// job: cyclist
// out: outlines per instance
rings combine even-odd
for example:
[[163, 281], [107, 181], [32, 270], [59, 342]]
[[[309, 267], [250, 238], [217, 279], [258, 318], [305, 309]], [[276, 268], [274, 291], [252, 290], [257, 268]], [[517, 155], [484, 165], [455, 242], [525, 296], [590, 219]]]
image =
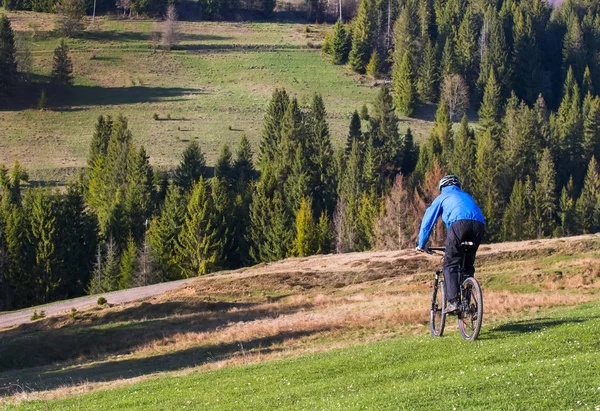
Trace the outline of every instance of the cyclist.
[[446, 295], [448, 302], [445, 313], [455, 313], [458, 309], [458, 301], [459, 281], [458, 271], [463, 255], [461, 243], [467, 241], [473, 242], [474, 246], [470, 248], [465, 259], [465, 271], [468, 276], [473, 276], [475, 271], [474, 266], [476, 252], [483, 238], [485, 230], [485, 222], [483, 214], [471, 196], [467, 193], [461, 190], [461, 183], [458, 177], [454, 175], [447, 175], [440, 180], [438, 187], [441, 193], [432, 203], [426, 211], [422, 221], [417, 244], [417, 251], [423, 252], [436, 222], [440, 215], [447, 227], [447, 237], [445, 247], [444, 265], [443, 269], [446, 287]]

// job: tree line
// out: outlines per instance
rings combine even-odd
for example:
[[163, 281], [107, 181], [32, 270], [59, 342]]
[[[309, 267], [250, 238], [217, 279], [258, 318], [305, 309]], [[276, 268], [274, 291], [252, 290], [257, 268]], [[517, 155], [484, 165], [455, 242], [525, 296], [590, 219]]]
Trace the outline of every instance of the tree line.
[[[493, 71], [499, 85], [502, 97], [506, 99], [514, 92], [518, 99], [532, 105], [541, 93], [550, 108], [556, 109], [561, 101], [563, 83], [571, 67], [580, 86], [592, 88], [600, 82], [599, 56], [600, 46], [600, 7], [595, 0], [568, 0], [554, 10], [546, 0], [506, 0], [498, 1], [476, 0], [362, 0], [355, 18], [348, 24], [338, 21], [331, 32], [326, 36], [323, 48], [335, 64], [347, 64], [355, 72], [391, 78], [398, 113], [411, 117], [420, 104], [437, 103], [442, 97], [449, 106], [454, 119], [458, 120], [469, 106], [477, 109], [482, 101], [484, 91]], [[585, 97], [588, 88], [581, 91]]]

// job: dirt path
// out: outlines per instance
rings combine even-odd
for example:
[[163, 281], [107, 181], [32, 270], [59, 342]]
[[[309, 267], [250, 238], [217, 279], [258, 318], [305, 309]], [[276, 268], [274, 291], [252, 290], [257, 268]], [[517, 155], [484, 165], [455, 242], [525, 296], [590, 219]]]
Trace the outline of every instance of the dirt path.
[[[102, 294], [110, 304], [122, 304], [141, 299], [155, 296], [176, 290], [193, 282], [212, 281], [216, 275], [221, 279], [239, 279], [276, 273], [316, 273], [361, 272], [371, 268], [375, 268], [385, 263], [396, 264], [403, 260], [417, 260], [421, 259], [424, 263], [428, 260], [439, 261], [439, 256], [431, 256], [419, 253], [413, 250], [396, 250], [392, 251], [378, 251], [359, 253], [336, 254], [316, 256], [303, 258], [293, 258], [271, 263], [264, 263], [251, 267], [228, 272], [216, 273], [202, 277], [159, 284]], [[68, 312], [73, 308], [80, 310], [85, 307], [96, 304], [99, 295], [54, 303], [41, 307], [35, 307], [15, 312], [0, 314], [0, 328], [3, 328], [28, 323], [35, 309], [39, 311], [43, 309], [47, 316]], [[531, 251], [565, 245], [566, 244], [600, 238], [600, 234], [594, 234], [575, 237], [511, 242], [480, 246], [479, 255], [486, 255], [518, 251]]]
[[30, 322], [30, 318], [35, 310], [39, 311], [44, 309], [46, 316], [50, 316], [71, 311], [72, 308], [79, 310], [91, 305], [97, 304], [97, 299], [101, 296], [105, 297], [109, 304], [120, 304], [158, 295], [178, 288], [195, 279], [186, 279], [177, 281], [162, 283], [113, 292], [100, 295], [79, 298], [65, 301], [61, 301], [43, 306], [33, 307], [22, 310], [0, 314], [0, 328], [5, 328]]

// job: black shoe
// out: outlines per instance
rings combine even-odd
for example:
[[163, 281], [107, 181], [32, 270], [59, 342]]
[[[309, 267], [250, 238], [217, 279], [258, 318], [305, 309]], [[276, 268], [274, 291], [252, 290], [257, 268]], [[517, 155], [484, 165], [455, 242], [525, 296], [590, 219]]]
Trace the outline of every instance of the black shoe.
[[452, 314], [457, 312], [459, 307], [458, 302], [459, 301], [453, 300], [452, 301], [448, 301], [446, 308], [444, 312], [446, 314]]

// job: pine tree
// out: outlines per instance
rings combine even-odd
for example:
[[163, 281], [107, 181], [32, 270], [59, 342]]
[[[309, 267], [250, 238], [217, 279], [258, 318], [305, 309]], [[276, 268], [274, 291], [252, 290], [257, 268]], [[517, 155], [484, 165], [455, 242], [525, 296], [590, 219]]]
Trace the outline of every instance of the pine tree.
[[300, 207], [296, 213], [296, 234], [291, 251], [290, 252], [292, 256], [303, 257], [315, 254], [318, 248], [318, 239], [312, 213], [312, 207], [310, 201], [305, 198], [303, 198], [300, 203]]
[[477, 85], [480, 92], [484, 90], [487, 82], [490, 77], [490, 71], [494, 70], [502, 91], [500, 92], [504, 95], [504, 91], [512, 89], [510, 82], [511, 75], [509, 64], [509, 47], [504, 30], [497, 11], [491, 4], [486, 11], [484, 17], [480, 43], [481, 62], [480, 67], [480, 73]]
[[349, 157], [353, 145], [355, 141], [361, 145], [362, 141], [361, 120], [357, 111], [355, 110], [352, 116], [349, 129], [349, 132], [347, 137], [345, 154]]
[[556, 197], [556, 174], [552, 154], [547, 147], [542, 153], [537, 174], [537, 180], [535, 188], [537, 227], [537, 238], [552, 234], [555, 227]]
[[[285, 184], [290, 173], [290, 164], [293, 164], [296, 154], [298, 148], [303, 149], [306, 142], [307, 131], [302, 112], [296, 98], [293, 98], [287, 108], [282, 120], [281, 129], [281, 141], [274, 169], [276, 179], [279, 184]], [[303, 151], [302, 156], [306, 155]]]
[[336, 176], [332, 167], [334, 159], [334, 153], [331, 141], [329, 129], [326, 119], [326, 113], [324, 103], [322, 97], [318, 94], [313, 97], [311, 112], [311, 126], [314, 137], [313, 152], [310, 161], [312, 165], [313, 169], [312, 183], [314, 187], [313, 192], [313, 206], [316, 211], [316, 215], [320, 215], [324, 209], [329, 213], [333, 212], [335, 206], [336, 186]]
[[476, 65], [478, 57], [478, 33], [476, 20], [471, 10], [471, 7], [467, 7], [458, 31], [458, 36], [456, 42], [456, 53], [459, 63], [461, 72], [469, 84], [473, 84], [476, 79]]
[[370, 194], [363, 193], [360, 199], [357, 215], [355, 232], [356, 232], [357, 251], [367, 251], [371, 249], [375, 243], [374, 228], [375, 220], [379, 214], [379, 200], [375, 192], [371, 190]]
[[279, 192], [275, 192], [273, 199], [265, 198], [261, 191], [256, 191], [251, 208], [253, 248], [251, 250], [251, 254], [255, 261], [276, 261], [285, 258], [289, 253], [289, 249], [291, 248], [294, 234], [291, 228], [291, 223], [288, 212], [285, 207], [283, 200]]
[[372, 0], [361, 0], [359, 8], [356, 17], [353, 22], [352, 39], [352, 46], [348, 58], [349, 64], [352, 70], [358, 73], [364, 73], [367, 64], [372, 52], [375, 39], [376, 22], [377, 20], [375, 16], [376, 8]]
[[128, 217], [130, 232], [136, 244], [140, 244], [148, 224], [153, 212], [153, 199], [155, 195], [153, 180], [154, 174], [144, 147], [142, 145], [139, 151], [131, 150], [129, 154], [127, 169], [127, 185], [125, 193], [125, 207]]
[[402, 114], [408, 117], [412, 116], [417, 104], [416, 98], [416, 94], [413, 71], [410, 59], [409, 52], [406, 51], [400, 62], [395, 61], [392, 77], [392, 82], [394, 94], [394, 103], [397, 111]]
[[453, 140], [452, 125], [447, 105], [445, 101], [441, 100], [437, 110], [433, 127], [430, 138], [434, 142], [434, 146], [439, 146], [439, 151], [434, 150], [434, 154], [439, 154], [440, 156], [441, 164], [444, 165], [448, 162], [452, 153], [452, 144]]
[[185, 277], [189, 278], [205, 274], [211, 271], [214, 266], [220, 264], [217, 260], [222, 247], [221, 240], [217, 236], [217, 229], [214, 224], [214, 213], [212, 201], [207, 185], [202, 177], [193, 186], [184, 222], [175, 247], [175, 259]]
[[236, 231], [236, 225], [240, 223], [236, 221], [237, 215], [234, 209], [234, 195], [228, 182], [224, 178], [216, 177], [211, 180], [211, 189], [212, 203], [214, 207], [214, 225], [216, 232], [216, 236], [219, 240], [221, 245], [217, 259], [220, 263], [219, 268], [228, 268], [241, 264], [238, 260], [239, 256], [235, 252], [235, 240], [234, 235]]
[[237, 183], [236, 191], [244, 197], [246, 196], [250, 182], [256, 178], [256, 171], [253, 162], [253, 152], [249, 141], [246, 135], [242, 134], [236, 155], [233, 165], [233, 170]]
[[320, 217], [316, 228], [317, 238], [316, 245], [317, 243], [317, 249], [316, 254], [327, 254], [331, 252], [333, 243], [333, 235], [331, 223], [328, 214], [323, 210]]
[[452, 173], [460, 177], [463, 191], [469, 191], [471, 187], [473, 179], [473, 169], [475, 165], [475, 135], [473, 131], [469, 126], [467, 117], [465, 113], [462, 120], [460, 127], [454, 139], [454, 144], [452, 157], [450, 163], [450, 169]]
[[582, 78], [585, 70], [587, 57], [586, 54], [586, 47], [583, 34], [578, 16], [574, 13], [569, 17], [567, 25], [567, 31], [564, 38], [563, 45], [563, 63], [565, 68], [569, 67], [573, 67], [576, 78]]
[[419, 100], [423, 102], [431, 103], [437, 100], [437, 92], [439, 80], [438, 79], [438, 66], [439, 64], [437, 60], [436, 51], [430, 39], [428, 40], [425, 45], [423, 52], [423, 59], [418, 71], [417, 88]]
[[459, 63], [455, 52], [454, 41], [453, 36], [448, 36], [446, 40], [442, 54], [441, 65], [441, 78], [444, 79], [451, 75], [459, 73], [460, 71]]
[[402, 145], [402, 152], [403, 150], [402, 160], [401, 173], [406, 176], [411, 174], [415, 169], [418, 160], [419, 152], [419, 147], [415, 144], [411, 129], [408, 128], [404, 137]]
[[32, 268], [36, 264], [35, 255], [35, 250], [30, 240], [33, 236], [31, 232], [31, 226], [27, 214], [20, 205], [10, 204], [3, 204], [2, 212], [5, 226], [5, 237], [4, 239], [8, 253], [8, 271], [6, 280], [14, 286], [16, 307], [30, 305], [40, 302], [36, 293], [38, 289], [36, 285], [39, 278]]
[[339, 19], [334, 26], [333, 36], [331, 46], [331, 51], [332, 59], [334, 64], [345, 64], [347, 61], [351, 46], [351, 35], [347, 32], [346, 28], [341, 19]]
[[7, 16], [3, 14], [0, 18], [0, 96], [10, 95], [17, 79], [17, 65], [15, 59], [16, 48], [15, 47], [14, 34], [9, 20]]
[[181, 273], [178, 266], [175, 263], [175, 245], [185, 219], [185, 211], [184, 198], [179, 188], [172, 184], [168, 189], [164, 204], [161, 211], [160, 215], [154, 217], [150, 225], [147, 235], [149, 245], [153, 260], [156, 266], [158, 278], [164, 281], [174, 280], [181, 278]]
[[512, 68], [514, 90], [517, 95], [529, 104], [533, 104], [541, 90], [541, 64], [539, 60], [538, 51], [535, 41], [535, 37], [530, 17], [519, 11], [516, 15], [514, 29], [514, 43]]
[[59, 46], [54, 51], [52, 78], [55, 83], [64, 86], [73, 86], [73, 67], [71, 58], [69, 55], [69, 47], [62, 38]]
[[134, 274], [137, 268], [137, 262], [138, 252], [135, 240], [131, 235], [128, 238], [126, 247], [121, 254], [119, 275], [118, 284], [118, 289], [127, 289], [132, 287]]
[[181, 188], [186, 192], [190, 191], [194, 185], [200, 178], [205, 176], [205, 171], [206, 163], [204, 154], [201, 150], [197, 142], [194, 139], [187, 147], [183, 153], [181, 161], [177, 167], [174, 174], [174, 184]]
[[526, 195], [524, 186], [522, 181], [517, 180], [514, 185], [510, 199], [504, 215], [502, 228], [504, 241], [518, 241], [523, 239], [523, 228], [526, 224], [528, 211], [526, 207]]
[[600, 158], [600, 97], [595, 97], [591, 102], [590, 107], [584, 121], [584, 135], [582, 151], [583, 149], [583, 160], [587, 161], [593, 157]]
[[593, 156], [588, 166], [583, 188], [580, 196], [576, 203], [576, 210], [579, 229], [582, 233], [596, 232], [600, 227], [600, 221], [596, 207], [600, 193], [600, 176], [596, 160]]

